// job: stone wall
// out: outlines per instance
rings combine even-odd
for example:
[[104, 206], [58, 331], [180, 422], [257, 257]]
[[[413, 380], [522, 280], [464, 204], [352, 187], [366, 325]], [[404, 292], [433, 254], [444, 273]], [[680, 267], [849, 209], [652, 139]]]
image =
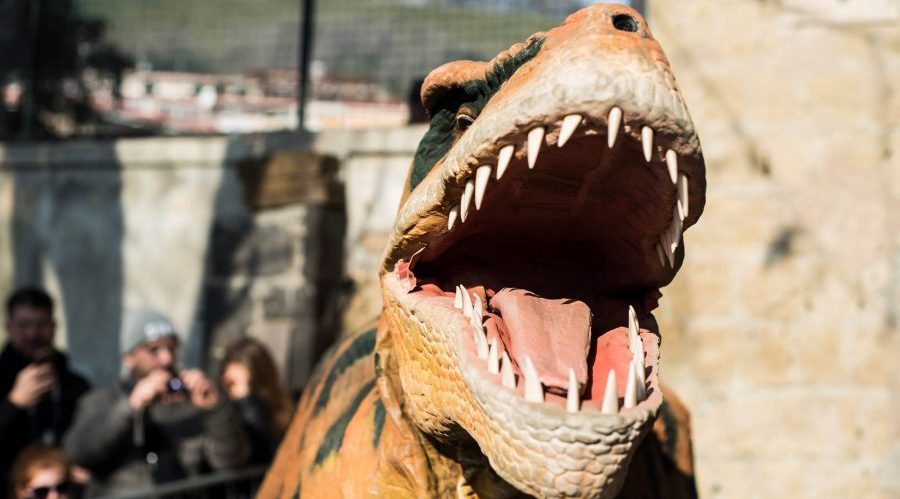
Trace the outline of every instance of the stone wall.
[[900, 62], [900, 1], [683, 0], [649, 2], [648, 23], [669, 57], [700, 133], [708, 168], [708, 203], [702, 221], [686, 234], [687, 260], [679, 276], [664, 292], [658, 316], [664, 334], [663, 375], [692, 409], [699, 487], [702, 497], [881, 498], [900, 497], [900, 329]]
[[300, 189], [292, 202], [261, 208], [248, 201], [237, 165], [250, 160], [263, 169], [268, 158], [284, 150], [308, 148], [308, 137], [288, 133], [230, 138], [164, 138], [21, 145], [7, 144], [0, 148], [0, 296], [22, 284], [44, 284], [59, 302], [57, 343], [69, 350], [74, 365], [99, 385], [110, 383], [119, 373], [118, 332], [123, 309], [149, 305], [170, 315], [182, 336], [185, 365], [213, 367], [226, 342], [246, 334], [263, 338], [277, 357], [291, 386], [299, 389], [318, 354], [332, 339], [338, 326], [335, 300], [342, 281], [343, 230], [346, 224], [338, 172], [304, 169], [302, 158], [294, 158], [299, 186], [325, 186], [321, 189]]

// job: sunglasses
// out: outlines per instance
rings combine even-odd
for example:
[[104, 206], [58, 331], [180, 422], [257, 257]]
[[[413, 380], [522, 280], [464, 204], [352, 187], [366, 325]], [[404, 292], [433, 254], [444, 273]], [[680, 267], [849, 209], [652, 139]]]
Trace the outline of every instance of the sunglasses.
[[34, 488], [30, 490], [30, 494], [27, 496], [31, 499], [46, 499], [49, 495], [51, 491], [55, 491], [59, 495], [68, 495], [72, 490], [72, 482], [63, 482], [52, 486], [43, 486]]

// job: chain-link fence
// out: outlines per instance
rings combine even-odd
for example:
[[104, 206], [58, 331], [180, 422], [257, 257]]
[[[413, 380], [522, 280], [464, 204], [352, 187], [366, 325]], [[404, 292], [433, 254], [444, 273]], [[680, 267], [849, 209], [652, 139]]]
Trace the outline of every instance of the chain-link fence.
[[302, 124], [311, 129], [340, 127], [397, 126], [417, 117], [410, 107], [422, 78], [434, 67], [454, 59], [488, 59], [534, 32], [556, 26], [565, 16], [587, 4], [588, 0], [307, 0], [0, 0], [0, 57], [0, 82], [3, 92], [0, 134], [10, 137], [239, 132], [297, 128]]

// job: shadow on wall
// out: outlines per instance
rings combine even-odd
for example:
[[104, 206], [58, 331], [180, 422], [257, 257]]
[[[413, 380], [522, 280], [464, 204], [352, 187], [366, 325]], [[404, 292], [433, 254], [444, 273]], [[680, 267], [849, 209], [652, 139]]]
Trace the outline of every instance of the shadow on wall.
[[240, 151], [246, 148], [239, 137], [229, 139], [227, 158], [237, 158], [224, 171], [214, 202], [213, 218], [209, 228], [209, 244], [196, 323], [203, 326], [201, 337], [206, 339], [207, 365], [215, 367], [227, 345], [236, 339], [248, 335], [259, 338], [274, 355], [288, 386], [294, 391], [302, 389], [309, 372], [317, 359], [339, 333], [342, 287], [345, 280], [343, 249], [347, 222], [343, 196], [343, 186], [338, 180], [338, 163], [332, 158], [298, 150], [296, 144], [278, 144], [278, 136], [273, 136], [274, 143], [264, 145], [266, 151], [281, 151], [260, 157], [242, 155]]
[[105, 383], [118, 378], [118, 363], [84, 361], [88, 359], [118, 359], [118, 339], [123, 298], [123, 212], [121, 202], [122, 181], [121, 168], [112, 142], [98, 142], [90, 145], [90, 154], [102, 168], [93, 167], [90, 172], [80, 171], [78, 165], [63, 163], [48, 165], [17, 165], [13, 167], [14, 191], [13, 211], [11, 217], [13, 285], [44, 284], [56, 300], [60, 316], [63, 312], [66, 322], [68, 350], [72, 364], [96, 383]]

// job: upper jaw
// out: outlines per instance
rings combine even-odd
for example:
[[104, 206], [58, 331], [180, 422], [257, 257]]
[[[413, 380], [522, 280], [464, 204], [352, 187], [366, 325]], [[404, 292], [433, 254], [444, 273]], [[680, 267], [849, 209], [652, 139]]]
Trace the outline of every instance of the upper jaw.
[[[450, 220], [461, 221], [466, 184], [472, 183], [469, 211], [474, 209], [479, 167], [491, 167], [490, 176], [495, 179], [509, 149], [513, 150], [512, 161], [525, 159], [535, 147], [528, 144], [541, 129], [543, 137], [537, 142], [539, 169], [541, 153], [551, 149], [564, 148], [584, 137], [595, 136], [599, 148], [615, 133], [614, 148], [633, 150], [633, 163], [644, 163], [660, 177], [674, 179], [670, 187], [672, 195], [682, 195], [686, 210], [680, 223], [682, 231], [696, 222], [703, 208], [705, 187], [705, 169], [699, 142], [679, 93], [664, 82], [637, 82], [632, 92], [614, 80], [595, 75], [594, 79], [614, 83], [602, 86], [576, 70], [578, 84], [559, 85], [552, 95], [542, 95], [542, 88], [554, 88], [551, 83], [542, 83], [536, 92], [520, 95], [513, 89], [502, 88], [487, 105], [476, 121], [410, 196], [399, 212], [383, 258], [382, 272], [389, 271], [398, 260], [406, 259], [447, 234]], [[656, 277], [657, 284], [665, 285], [674, 274], [680, 248], [675, 244], [671, 255], [663, 252], [664, 259], [671, 257], [667, 271]], [[567, 138], [563, 131], [570, 128], [576, 122], [574, 130]], [[610, 129], [611, 116], [619, 125]], [[561, 146], [560, 136], [569, 139]], [[678, 185], [683, 175], [685, 186]], [[565, 75], [552, 77], [566, 79]]]

